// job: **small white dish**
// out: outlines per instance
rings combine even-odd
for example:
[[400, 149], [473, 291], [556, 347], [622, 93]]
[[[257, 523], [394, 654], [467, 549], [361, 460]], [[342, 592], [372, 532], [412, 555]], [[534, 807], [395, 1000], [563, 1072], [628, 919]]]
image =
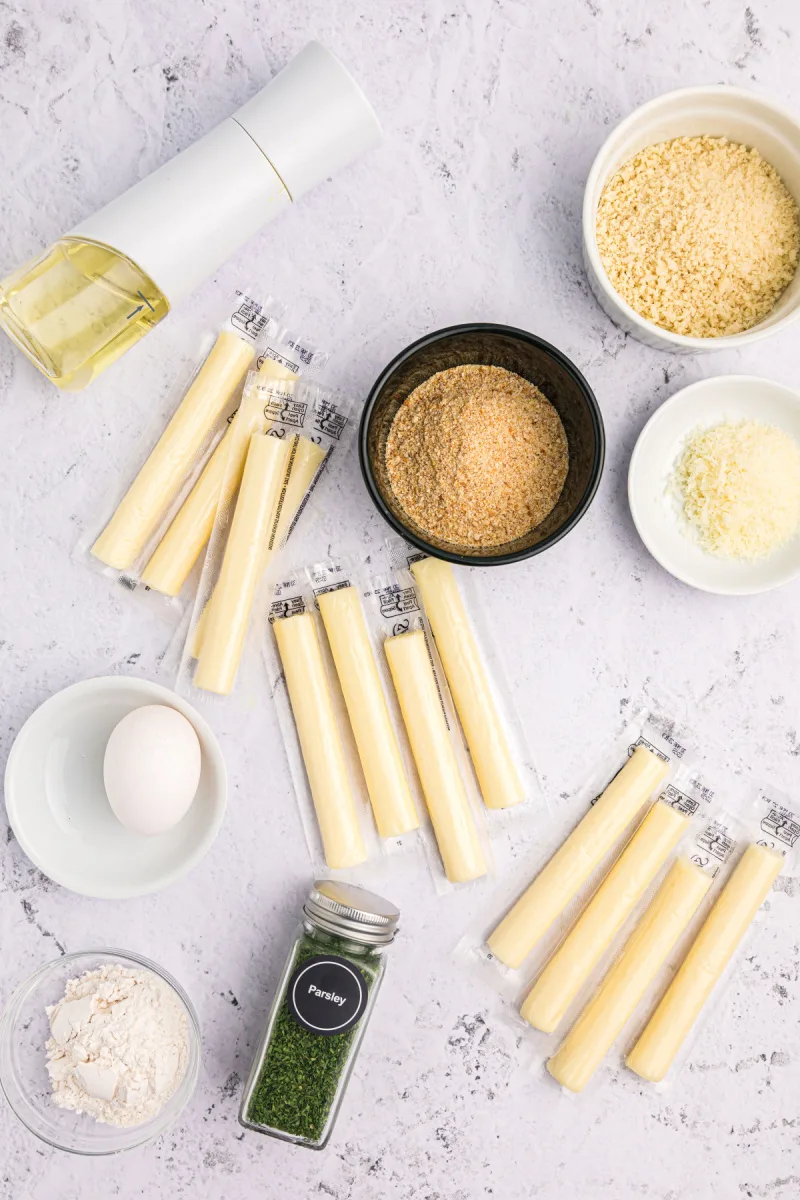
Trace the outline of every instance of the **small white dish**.
[[676, 578], [698, 589], [723, 595], [744, 595], [762, 592], [784, 585], [800, 575], [800, 534], [767, 557], [749, 562], [716, 557], [703, 550], [681, 512], [680, 499], [670, 492], [670, 479], [688, 436], [699, 427], [705, 428], [727, 421], [753, 420], [783, 429], [800, 443], [800, 393], [782, 385], [755, 377], [731, 375], [704, 379], [677, 392], [657, 410], [642, 430], [631, 457], [628, 479], [628, 494], [631, 513], [639, 535], [654, 558]]
[[647, 146], [679, 137], [720, 136], [754, 148], [776, 169], [796, 200], [800, 203], [800, 123], [793, 115], [755, 93], [723, 84], [680, 89], [659, 96], [635, 110], [614, 129], [601, 147], [593, 163], [585, 187], [582, 220], [584, 262], [592, 291], [609, 318], [626, 332], [653, 348], [691, 353], [740, 348], [782, 330], [800, 316], [800, 269], [767, 318], [750, 329], [737, 334], [713, 338], [691, 337], [673, 333], [640, 316], [614, 289], [599, 256], [596, 234], [596, 214], [603, 187], [619, 168]]
[[[70, 686], [44, 702], [25, 722], [12, 747], [5, 771], [5, 802], [10, 824], [23, 851], [43, 873], [60, 885], [86, 896], [120, 899], [152, 893], [178, 880], [204, 856], [219, 831], [226, 805], [227, 785], [225, 766], [217, 740], [207, 723], [191, 705], [167, 688], [145, 680], [121, 676], [95, 678]], [[183, 714], [193, 725], [200, 741], [202, 754], [201, 776], [196, 796], [185, 817], [171, 831], [151, 837], [129, 831], [114, 817], [103, 785], [103, 760], [107, 741], [115, 725], [133, 709], [150, 704], [169, 705]]]

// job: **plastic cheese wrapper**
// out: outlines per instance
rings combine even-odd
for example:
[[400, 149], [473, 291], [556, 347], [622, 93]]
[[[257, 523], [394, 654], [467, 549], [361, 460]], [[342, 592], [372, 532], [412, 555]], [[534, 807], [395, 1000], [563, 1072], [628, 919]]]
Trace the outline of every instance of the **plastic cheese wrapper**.
[[[273, 587], [264, 654], [311, 853], [321, 865], [320, 842], [325, 843], [321, 808], [329, 809], [320, 792], [300, 731], [277, 635], [281, 623], [301, 613], [313, 613], [346, 766], [369, 852], [390, 854], [420, 846], [425, 851], [435, 886], [441, 891], [487, 876], [491, 857], [468, 761], [456, 732], [454, 711], [442, 669], [426, 627], [412, 577], [407, 571], [402, 586], [393, 571], [374, 577], [360, 558], [345, 558], [312, 563], [287, 574]], [[398, 635], [418, 632], [422, 641], [407, 653], [405, 642], [397, 649]]]
[[[237, 422], [235, 413], [225, 432], [205, 465], [201, 474], [141, 574], [142, 584], [166, 596], [177, 596], [210, 538], [219, 504], [227, 505], [241, 482], [248, 441], [244, 418]], [[276, 383], [285, 384], [287, 394], [296, 377], [279, 370], [274, 377]], [[255, 432], [260, 419], [260, 413], [255, 422], [251, 412], [249, 432]]]
[[[522, 1005], [521, 1014], [526, 1021], [543, 1032], [552, 1032], [560, 1025], [567, 1011], [643, 895], [655, 878], [688, 828], [690, 818], [664, 800], [659, 800], [650, 809], [564, 940], [544, 967]], [[637, 754], [650, 752], [641, 747]]]
[[712, 898], [711, 906], [667, 988], [626, 1057], [627, 1067], [646, 1080], [660, 1084], [687, 1053], [691, 1037], [712, 996], [735, 959], [775, 881], [787, 865], [787, 859], [796, 859], [796, 847], [800, 837], [800, 821], [797, 810], [775, 792], [761, 791], [744, 814], [750, 834], [735, 863]]
[[229, 466], [233, 422], [245, 377], [252, 371], [265, 386], [279, 386], [286, 390], [299, 379], [317, 378], [330, 357], [286, 326], [282, 307], [274, 299], [255, 300], [252, 293], [236, 292], [230, 314], [186, 390], [182, 388], [170, 406], [176, 409], [165, 429], [162, 421], [145, 439], [147, 450], [137, 455], [135, 467], [124, 472], [125, 488], [117, 487], [100, 520], [85, 531], [77, 548], [79, 556], [167, 615], [180, 616], [197, 578], [194, 570], [209, 539], [219, 505], [231, 499], [222, 495], [223, 481], [239, 486]]
[[664, 783], [670, 765], [645, 745], [638, 745], [629, 759], [560, 847], [488, 937], [487, 944], [492, 954], [511, 969], [519, 968], [527, 956], [576, 895], [656, 790]]
[[431, 558], [419, 558], [411, 563], [411, 570], [419, 590], [471, 755], [483, 799], [488, 808], [499, 809], [516, 805], [525, 798], [521, 775], [514, 761], [506, 731], [501, 720], [452, 566], [447, 561]]
[[412, 630], [387, 638], [385, 650], [446, 876], [451, 883], [469, 882], [486, 874], [488, 866], [456, 757], [452, 748], [431, 662], [426, 636], [423, 630]]
[[274, 630], [323, 844], [326, 866], [331, 869], [342, 869], [358, 865], [367, 857], [345, 759], [320, 645], [315, 615], [305, 610], [275, 622]]
[[378, 831], [381, 837], [396, 837], [419, 828], [419, 820], [403, 762], [397, 735], [393, 726], [384, 690], [363, 612], [359, 590], [352, 582], [317, 592], [317, 604], [321, 614], [357, 748]]
[[194, 686], [226, 696], [233, 690], [257, 587], [260, 581], [272, 540], [280, 496], [286, 474], [288, 444], [265, 433], [255, 432], [249, 435], [242, 477], [218, 576], [204, 612], [205, 626], [194, 675]]
[[[293, 530], [333, 454], [343, 445], [349, 424], [347, 404], [336, 394], [319, 383], [304, 381], [265, 381], [256, 373], [249, 378], [230, 432], [226, 472], [179, 671], [179, 687], [188, 696], [199, 692], [228, 697], [234, 689], [250, 627], [262, 628], [269, 602], [268, 576], [273, 559]], [[251, 657], [259, 658], [257, 633]]]
[[[636, 1020], [640, 1029], [628, 1062], [649, 1079], [661, 1079], [678, 1056], [685, 1056], [687, 1035], [702, 1006], [701, 996], [708, 998], [763, 897], [764, 878], [776, 875], [784, 861], [775, 845], [785, 848], [800, 834], [800, 825], [779, 799], [763, 796], [755, 802], [720, 808], [711, 794], [694, 779], [687, 790], [701, 799], [699, 816], [650, 901], [638, 911], [636, 922], [563, 1041], [546, 1065], [551, 1075], [571, 1092], [582, 1092], [626, 1026]], [[693, 978], [692, 1004], [676, 1005], [659, 1018], [660, 1004], [651, 1023], [646, 1023], [656, 997], [674, 994], [686, 987], [678, 978]], [[743, 920], [730, 920], [730, 898], [735, 904], [756, 905], [745, 913]], [[708, 936], [702, 969], [691, 969], [695, 943], [701, 947]], [[671, 784], [667, 789], [672, 803], [680, 807], [687, 798]], [[748, 886], [741, 884], [755, 859], [759, 861]], [[703, 933], [715, 927], [726, 929], [721, 939]], [[757, 832], [768, 846], [751, 842]], [[729, 917], [719, 918], [727, 907]]]
[[519, 716], [514, 709], [496, 641], [496, 626], [485, 617], [470, 571], [453, 567], [447, 562], [421, 554], [401, 538], [389, 538], [386, 544], [399, 586], [414, 589], [423, 610], [425, 627], [435, 643], [437, 660], [447, 682], [476, 781], [490, 827], [519, 815], [536, 820], [545, 806], [538, 777]]
[[[510, 1013], [520, 1011], [514, 1027], [528, 1029], [532, 1046], [547, 1038], [545, 1058], [550, 1076], [571, 1093], [581, 1093], [619, 1040], [615, 1068], [625, 1065], [658, 1087], [675, 1074], [690, 1052], [691, 1042], [732, 973], [743, 942], [772, 886], [800, 841], [800, 820], [790, 801], [776, 792], [762, 790], [742, 804], [736, 797], [737, 786], [724, 788], [724, 804], [720, 804], [718, 787], [710, 788], [697, 756], [668, 717], [650, 713], [629, 747], [630, 764], [643, 748], [662, 758], [669, 771], [651, 804], [647, 799], [634, 827], [605, 858], [525, 959], [524, 970], [512, 969], [492, 953], [496, 921], [463, 937], [456, 955], [492, 977]], [[642, 720], [638, 716], [624, 733], [627, 742]], [[610, 786], [596, 799], [594, 810], [609, 797]], [[731, 769], [728, 756], [711, 770]], [[546, 906], [549, 893], [539, 892], [539, 901]], [[585, 839], [582, 850], [592, 858]], [[549, 1036], [558, 1029], [560, 1042]]]
[[705, 897], [712, 883], [712, 876], [684, 854], [675, 859], [658, 891], [598, 989], [547, 1065], [552, 1076], [570, 1091], [579, 1092], [585, 1087], [633, 1014], [645, 993]]
[[[142, 573], [141, 580], [147, 587], [166, 596], [177, 596], [210, 537], [218, 507], [228, 505], [240, 482], [244, 467], [244, 437], [238, 438], [238, 446], [234, 446], [235, 434], [233, 419]], [[259, 386], [264, 393], [270, 391], [273, 408], [281, 396], [298, 404], [301, 400], [293, 395], [293, 386], [299, 379], [318, 375], [329, 357], [285, 330], [267, 336], [263, 353], [259, 356], [257, 371], [248, 376], [247, 390], [252, 391]], [[307, 438], [299, 438], [293, 450], [294, 462], [291, 493], [286, 496], [282, 509], [282, 524], [276, 534], [276, 544], [281, 545], [291, 522], [324, 457], [324, 452], [318, 444]], [[250, 406], [251, 422], [255, 406]]]
[[579, 811], [584, 813], [565, 840], [537, 836], [537, 856], [516, 879], [508, 879], [490, 912], [480, 917], [464, 935], [455, 950], [458, 958], [487, 977], [518, 1015], [523, 1008], [524, 1027], [552, 1031], [571, 1013], [605, 956], [652, 887], [673, 849], [687, 835], [687, 819], [700, 808], [699, 781], [691, 782], [693, 753], [671, 717], [664, 713], [642, 711], [631, 717], [580, 793]]
[[281, 380], [302, 378], [318, 380], [325, 374], [330, 358], [329, 353], [317, 346], [310, 336], [303, 330], [283, 324], [267, 338], [262, 340], [257, 366], [261, 379], [276, 379]]
[[[273, 556], [283, 545], [326, 460], [326, 452], [320, 444], [302, 435], [289, 438], [286, 465], [286, 475], [275, 518], [275, 527], [265, 548], [261, 565], [262, 573], [266, 570]], [[240, 441], [237, 447], [235, 438], [231, 441], [230, 458], [232, 465], [220, 498], [220, 505], [228, 504], [239, 486], [244, 468], [246, 441]], [[210, 607], [210, 602], [199, 612], [189, 647], [193, 656], [199, 656], [203, 643]], [[256, 423], [260, 424], [263, 408], [258, 407]], [[243, 432], [252, 432], [249, 421], [245, 420]]]
[[408, 749], [415, 783], [418, 809], [423, 819], [423, 844], [436, 888], [440, 891], [489, 877], [494, 867], [480, 798], [459, 731], [454, 702], [430, 627], [424, 614], [419, 589], [412, 573], [405, 567], [369, 577], [363, 598], [370, 625], [377, 631], [383, 661], [389, 669], [390, 686], [399, 707], [404, 744]]
[[263, 633], [263, 655], [276, 708], [304, 830], [315, 869], [344, 871], [380, 853], [369, 797], [357, 768], [358, 756], [326, 634], [305, 569], [285, 572], [270, 589], [270, 602]]
[[142, 571], [215, 453], [215, 447], [228, 428], [228, 421], [237, 404], [243, 381], [271, 339], [279, 338], [281, 308], [270, 296], [261, 299], [237, 291], [225, 321], [198, 364], [189, 383], [177, 386], [168, 402], [172, 414], [165, 426], [163, 418], [147, 433], [131, 467], [127, 467], [98, 518], [92, 520], [79, 541], [77, 553], [84, 561], [122, 583], [128, 591], [147, 590], [138, 588]]
[[747, 848], [716, 901], [668, 990], [626, 1060], [631, 1070], [648, 1080], [656, 1082], [663, 1080], [712, 991], [746, 933], [784, 865], [783, 855], [778, 851], [752, 842]]
[[171, 420], [107, 525], [92, 547], [91, 552], [99, 561], [120, 571], [129, 570], [139, 558], [159, 525], [165, 511], [178, 494], [182, 484], [220, 420], [253, 361], [255, 351], [250, 343], [233, 333], [222, 331]]

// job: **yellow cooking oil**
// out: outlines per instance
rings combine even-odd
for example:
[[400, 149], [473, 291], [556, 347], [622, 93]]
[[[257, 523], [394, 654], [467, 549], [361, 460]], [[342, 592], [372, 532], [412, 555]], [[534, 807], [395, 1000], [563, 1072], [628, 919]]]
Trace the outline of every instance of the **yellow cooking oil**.
[[155, 284], [132, 261], [105, 245], [67, 236], [55, 243], [44, 255], [29, 263], [0, 283], [0, 325], [34, 364], [60, 388], [70, 391], [81, 390], [165, 317], [170, 306]]

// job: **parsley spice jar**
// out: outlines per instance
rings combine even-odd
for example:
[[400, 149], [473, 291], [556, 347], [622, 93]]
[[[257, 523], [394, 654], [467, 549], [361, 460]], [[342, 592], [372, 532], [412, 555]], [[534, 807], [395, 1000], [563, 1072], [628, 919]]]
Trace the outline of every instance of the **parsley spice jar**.
[[244, 1127], [314, 1149], [322, 1149], [329, 1139], [385, 970], [385, 951], [396, 933], [400, 913], [392, 903], [356, 885], [326, 880], [316, 881], [309, 895], [244, 1092], [238, 1120]]

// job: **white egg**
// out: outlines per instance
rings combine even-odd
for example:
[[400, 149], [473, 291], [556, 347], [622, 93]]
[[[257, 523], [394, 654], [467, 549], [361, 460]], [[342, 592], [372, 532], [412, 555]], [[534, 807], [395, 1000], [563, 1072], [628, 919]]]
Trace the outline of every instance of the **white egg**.
[[148, 705], [133, 710], [116, 725], [107, 743], [104, 759], [104, 784], [111, 807], [119, 821], [128, 829], [146, 835], [164, 833], [178, 824], [190, 807], [197, 790], [201, 768], [201, 748], [195, 728], [181, 713], [165, 705]]

